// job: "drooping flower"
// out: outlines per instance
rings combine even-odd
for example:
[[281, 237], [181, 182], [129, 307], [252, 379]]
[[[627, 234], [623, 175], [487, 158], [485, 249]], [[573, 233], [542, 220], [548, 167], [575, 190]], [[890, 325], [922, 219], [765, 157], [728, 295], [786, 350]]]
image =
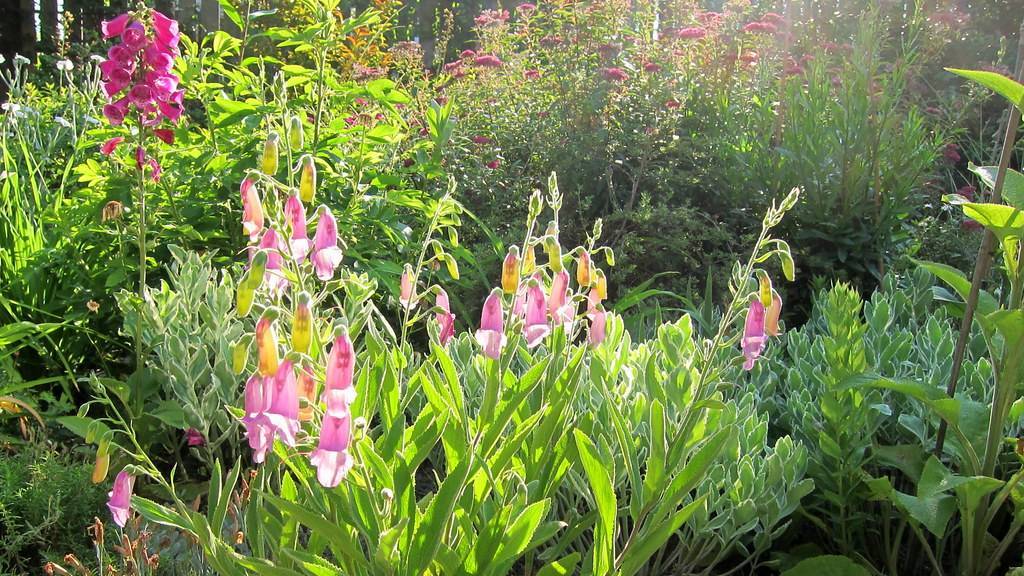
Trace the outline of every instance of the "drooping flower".
[[337, 331], [327, 362], [326, 371], [325, 392], [337, 391], [341, 393], [343, 399], [350, 404], [356, 398], [356, 391], [353, 384], [355, 361], [355, 353], [352, 341], [345, 327], [340, 327]]
[[186, 442], [189, 447], [200, 447], [206, 444], [206, 438], [199, 430], [190, 427], [186, 432], [185, 435]]
[[577, 260], [576, 279], [578, 284], [582, 287], [588, 287], [591, 283], [591, 277], [592, 261], [589, 252], [584, 249], [580, 254]]
[[454, 327], [455, 315], [451, 313], [449, 298], [446, 291], [439, 288], [435, 300], [435, 306], [441, 309], [435, 316], [438, 323], [438, 337], [440, 345], [444, 346], [454, 337], [455, 331]]
[[323, 281], [328, 281], [333, 277], [335, 270], [341, 262], [343, 254], [338, 244], [337, 224], [329, 208], [321, 206], [319, 210], [319, 217], [313, 241], [313, 250], [311, 258], [317, 277]]
[[311, 297], [308, 292], [303, 291], [297, 296], [293, 316], [291, 341], [292, 349], [301, 354], [308, 354], [311, 342], [313, 318], [310, 307]]
[[587, 314], [587, 316], [590, 321], [590, 329], [588, 335], [588, 341], [592, 346], [596, 346], [602, 343], [606, 337], [606, 326], [607, 322], [606, 313], [601, 307], [591, 307]]
[[251, 241], [255, 241], [264, 228], [264, 215], [261, 200], [255, 186], [255, 181], [248, 177], [242, 181], [241, 188], [241, 193], [243, 208], [243, 217], [242, 221], [244, 233], [248, 235]]
[[537, 279], [531, 279], [526, 290], [526, 302], [525, 323], [523, 329], [528, 348], [532, 348], [538, 345], [551, 331], [547, 318], [546, 301], [544, 292]]
[[551, 292], [548, 302], [548, 311], [555, 326], [573, 321], [576, 312], [568, 298], [569, 275], [567, 270], [563, 270], [555, 274], [552, 281]]
[[255, 329], [255, 336], [258, 354], [258, 369], [260, 376], [267, 377], [274, 375], [278, 371], [279, 365], [279, 356], [278, 345], [274, 325], [275, 320], [272, 314], [265, 313], [257, 322]]
[[353, 461], [348, 451], [351, 441], [351, 416], [343, 399], [337, 399], [337, 392], [324, 392], [327, 399], [327, 411], [322, 421], [319, 440], [317, 448], [310, 453], [310, 461], [317, 469], [317, 479], [323, 487], [332, 488], [337, 487], [345, 477], [353, 465]]
[[294, 447], [299, 426], [299, 401], [297, 385], [293, 361], [284, 360], [271, 380], [273, 386], [270, 404], [266, 411], [266, 417], [283, 443], [289, 446]]
[[179, 42], [180, 34], [178, 22], [153, 9], [152, 13], [154, 33], [157, 41], [170, 48], [176, 48]]
[[[278, 232], [273, 228], [267, 228], [257, 248], [265, 250], [268, 256], [265, 271], [268, 290], [273, 297], [278, 297], [288, 285], [288, 280], [283, 271], [283, 254], [286, 250]], [[250, 248], [250, 258], [258, 250]]]
[[114, 522], [123, 529], [126, 524], [131, 511], [131, 499], [133, 491], [134, 477], [123, 470], [118, 473], [115, 479], [112, 489], [108, 494], [109, 499], [107, 505], [112, 515]]
[[305, 208], [299, 197], [293, 194], [288, 197], [285, 203], [284, 212], [291, 231], [289, 242], [289, 252], [292, 259], [298, 262], [303, 260], [309, 252], [311, 247], [311, 243], [308, 237]]
[[765, 331], [768, 336], [777, 336], [780, 334], [779, 323], [782, 305], [782, 300], [780, 295], [774, 290], [772, 290], [772, 299], [771, 304], [767, 309], [765, 317]]
[[258, 373], [252, 375], [247, 382], [245, 388], [245, 403], [244, 408], [245, 414], [242, 420], [246, 430], [246, 434], [250, 448], [254, 451], [254, 462], [263, 463], [267, 451], [272, 447], [274, 438], [274, 429], [266, 414], [271, 402], [273, 393], [273, 383], [271, 378], [263, 378]]
[[484, 354], [491, 358], [496, 360], [500, 358], [501, 350], [504, 346], [507, 339], [504, 333], [503, 314], [500, 288], [494, 288], [485, 301], [481, 315], [480, 327], [475, 334], [476, 339], [483, 349]]
[[101, 153], [109, 157], [116, 149], [126, 138], [118, 136], [109, 139], [102, 144], [100, 149]]
[[413, 268], [410, 264], [406, 263], [400, 281], [400, 289], [399, 302], [403, 308], [408, 308], [412, 302], [415, 295], [414, 276]]
[[507, 294], [511, 294], [516, 291], [519, 281], [519, 248], [513, 244], [509, 249], [503, 262], [501, 281], [503, 291]]
[[305, 406], [300, 405], [299, 416], [299, 421], [308, 421], [312, 419], [313, 413], [313, 405], [316, 404], [316, 386], [313, 374], [309, 366], [304, 366], [299, 369], [297, 381], [297, 387], [299, 398], [305, 400]]
[[261, 169], [263, 173], [272, 176], [276, 174], [279, 164], [279, 142], [280, 138], [277, 133], [271, 133], [265, 141], [261, 162]]
[[127, 13], [118, 16], [108, 21], [101, 21], [101, 29], [104, 39], [109, 39], [122, 34], [130, 20], [131, 15]]
[[302, 157], [301, 162], [300, 187], [300, 196], [303, 202], [310, 203], [314, 200], [317, 184], [317, 171], [315, 162], [312, 156], [307, 154]]
[[744, 333], [741, 339], [742, 352], [745, 359], [743, 366], [744, 370], [751, 370], [763, 350], [766, 341], [765, 330], [765, 307], [758, 298], [752, 298], [745, 322]]

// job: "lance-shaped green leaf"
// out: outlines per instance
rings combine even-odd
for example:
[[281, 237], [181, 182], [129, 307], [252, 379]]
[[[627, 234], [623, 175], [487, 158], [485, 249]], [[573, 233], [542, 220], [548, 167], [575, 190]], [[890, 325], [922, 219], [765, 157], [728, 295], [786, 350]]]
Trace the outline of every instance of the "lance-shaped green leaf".
[[1000, 73], [978, 70], [971, 70], [946, 68], [946, 70], [975, 82], [1002, 96], [1012, 104], [1020, 109], [1024, 110], [1024, 86], [1012, 79]]
[[603, 575], [612, 573], [615, 542], [616, 516], [617, 509], [616, 498], [612, 482], [613, 472], [611, 462], [606, 463], [602, 462], [596, 446], [583, 432], [577, 429], [575, 433], [575, 440], [581, 463], [586, 473], [595, 501], [599, 517], [595, 532], [593, 555], [592, 575]]

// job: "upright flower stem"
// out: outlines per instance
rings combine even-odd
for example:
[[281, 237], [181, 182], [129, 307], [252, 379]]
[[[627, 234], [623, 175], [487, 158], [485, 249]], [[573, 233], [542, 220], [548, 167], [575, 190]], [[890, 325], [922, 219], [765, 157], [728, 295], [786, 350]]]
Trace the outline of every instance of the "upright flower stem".
[[[144, 364], [143, 319], [147, 273], [147, 251], [146, 242], [147, 226], [146, 217], [145, 170], [144, 166], [136, 165], [137, 183], [138, 227], [139, 277], [138, 294], [139, 298], [136, 325], [136, 371], [142, 370]], [[144, 140], [144, 131], [140, 121], [137, 146], [142, 147]]]

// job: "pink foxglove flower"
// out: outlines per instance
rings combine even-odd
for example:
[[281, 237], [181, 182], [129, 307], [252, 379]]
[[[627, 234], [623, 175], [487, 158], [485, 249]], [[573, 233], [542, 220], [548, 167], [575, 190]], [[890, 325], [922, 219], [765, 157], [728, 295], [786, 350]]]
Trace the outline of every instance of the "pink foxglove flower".
[[302, 261], [310, 251], [311, 243], [308, 237], [305, 209], [300, 198], [296, 195], [290, 195], [285, 203], [284, 212], [291, 230], [291, 236], [289, 241], [290, 255], [295, 261]]
[[343, 399], [338, 398], [337, 391], [325, 392], [327, 400], [327, 411], [322, 421], [318, 446], [310, 455], [310, 461], [317, 469], [317, 478], [321, 485], [328, 488], [333, 488], [339, 485], [352, 467], [353, 461], [348, 451], [351, 441], [351, 418], [347, 405]]
[[246, 429], [246, 434], [250, 447], [254, 452], [254, 461], [261, 464], [264, 460], [266, 453], [273, 445], [274, 431], [266, 412], [269, 407], [273, 392], [273, 383], [272, 378], [264, 378], [255, 373], [249, 379], [245, 387], [245, 416], [241, 419]]
[[101, 146], [101, 153], [109, 157], [116, 149], [126, 138], [120, 136], [111, 138], [104, 142]]
[[415, 295], [414, 274], [411, 264], [406, 263], [400, 281], [400, 289], [399, 302], [404, 309], [409, 307]]
[[486, 300], [482, 310], [480, 327], [475, 334], [477, 340], [483, 349], [484, 354], [491, 358], [496, 360], [500, 358], [501, 350], [505, 344], [507, 339], [504, 333], [503, 324], [503, 314], [500, 288], [494, 288]]
[[760, 355], [764, 348], [766, 339], [765, 332], [765, 308], [758, 298], [754, 298], [751, 302], [745, 322], [744, 333], [741, 340], [742, 353], [745, 358], [743, 368], [748, 371], [753, 368], [755, 361]]
[[448, 294], [443, 289], [439, 289], [438, 293], [435, 300], [435, 306], [442, 310], [436, 313], [436, 318], [439, 328], [438, 337], [440, 345], [444, 346], [454, 337], [455, 331], [454, 327], [455, 315], [451, 313]]
[[118, 16], [111, 20], [101, 22], [101, 29], [104, 39], [109, 39], [122, 34], [130, 19], [131, 15], [126, 13]]
[[780, 334], [779, 323], [782, 305], [781, 296], [772, 289], [772, 301], [766, 312], [765, 321], [765, 331], [768, 336], [777, 336]]
[[126, 524], [131, 511], [131, 499], [133, 491], [134, 477], [123, 470], [116, 476], [112, 489], [108, 494], [109, 499], [107, 505], [112, 515], [114, 522], [123, 529]]
[[[268, 290], [273, 297], [278, 297], [288, 285], [288, 281], [283, 272], [283, 243], [275, 228], [268, 228], [261, 239], [258, 248], [266, 250], [268, 256], [265, 270]], [[250, 249], [250, 258], [254, 256], [256, 250]]]
[[572, 322], [575, 316], [575, 310], [572, 304], [568, 299], [568, 293], [569, 275], [567, 271], [563, 269], [554, 276], [548, 303], [548, 311], [555, 326]]
[[294, 447], [299, 426], [299, 401], [296, 376], [293, 363], [289, 360], [285, 360], [280, 363], [277, 373], [272, 378], [273, 385], [270, 404], [266, 412], [266, 416], [274, 431], [284, 444]]
[[332, 279], [336, 269], [342, 260], [342, 252], [338, 245], [337, 224], [330, 210], [325, 206], [321, 206], [319, 210], [319, 218], [314, 236], [311, 260], [318, 278], [323, 281], [328, 281]]
[[348, 404], [354, 401], [356, 396], [356, 391], [353, 384], [355, 361], [355, 353], [352, 341], [346, 329], [342, 327], [337, 332], [327, 361], [325, 385], [325, 394], [332, 391], [337, 391], [342, 399]]
[[195, 428], [190, 428], [186, 431], [185, 436], [186, 442], [189, 447], [200, 447], [206, 445], [206, 440], [203, 434]]
[[606, 329], [607, 321], [606, 312], [602, 309], [598, 307], [593, 307], [586, 313], [590, 321], [590, 330], [588, 334], [588, 342], [593, 346], [597, 346], [605, 340], [606, 336]]
[[256, 189], [254, 180], [247, 177], [243, 181], [241, 185], [241, 193], [243, 208], [243, 217], [242, 221], [244, 233], [248, 235], [251, 241], [255, 241], [264, 228], [264, 216], [262, 204], [258, 193]]
[[547, 318], [546, 303], [545, 295], [540, 285], [536, 280], [532, 278], [526, 291], [526, 315], [525, 324], [523, 329], [528, 348], [532, 348], [538, 345], [551, 331]]

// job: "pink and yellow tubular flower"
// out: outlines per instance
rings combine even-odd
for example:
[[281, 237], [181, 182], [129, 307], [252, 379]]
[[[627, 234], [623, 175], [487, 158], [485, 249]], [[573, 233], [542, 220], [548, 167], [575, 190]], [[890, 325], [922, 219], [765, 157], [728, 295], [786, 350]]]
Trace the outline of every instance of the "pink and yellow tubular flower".
[[519, 250], [517, 246], [512, 246], [509, 250], [503, 262], [501, 281], [503, 291], [507, 294], [511, 294], [515, 292], [519, 283]]
[[555, 326], [571, 322], [575, 316], [575, 310], [568, 298], [569, 273], [564, 269], [554, 275], [552, 282], [551, 291], [548, 303], [548, 311], [552, 318], [552, 321]]
[[782, 305], [782, 301], [781, 297], [776, 291], [772, 290], [772, 302], [766, 312], [765, 321], [765, 331], [768, 336], [780, 336], [779, 322]]
[[765, 308], [759, 299], [755, 297], [751, 301], [745, 322], [744, 333], [741, 340], [742, 353], [745, 358], [743, 366], [744, 370], [751, 370], [764, 348], [766, 339], [765, 332]]
[[331, 392], [337, 392], [346, 403], [351, 403], [356, 398], [356, 392], [353, 384], [355, 361], [355, 354], [353, 344], [346, 328], [342, 326], [337, 329], [334, 341], [328, 357], [326, 369], [325, 389], [324, 396]]
[[532, 348], [540, 344], [551, 331], [548, 324], [545, 295], [537, 279], [531, 279], [526, 290], [526, 314], [525, 323], [523, 328], [528, 348]]
[[501, 296], [502, 290], [495, 287], [485, 301], [481, 315], [480, 327], [475, 334], [477, 340], [486, 356], [496, 360], [500, 358], [501, 350], [507, 341], [503, 328], [503, 314]]
[[404, 267], [400, 282], [400, 289], [399, 302], [403, 308], [408, 308], [413, 300], [415, 293], [415, 289], [414, 282], [415, 282], [413, 269], [411, 265], [407, 263]]
[[253, 179], [246, 177], [241, 184], [241, 194], [243, 209], [243, 232], [248, 235], [251, 242], [256, 240], [263, 229], [264, 225], [264, 216], [262, 204]]
[[310, 461], [317, 469], [317, 479], [324, 487], [333, 488], [339, 485], [352, 467], [353, 461], [348, 451], [351, 443], [351, 415], [344, 393], [339, 390], [328, 390], [325, 394], [327, 409], [321, 424], [320, 436], [317, 448], [310, 453]]
[[319, 218], [314, 236], [311, 260], [318, 278], [323, 281], [328, 281], [333, 278], [335, 271], [342, 259], [342, 252], [338, 245], [338, 235], [336, 222], [330, 210], [325, 206], [320, 206], [319, 211]]
[[286, 445], [294, 447], [299, 426], [299, 399], [296, 379], [293, 362], [286, 360], [281, 363], [277, 372], [271, 380], [273, 386], [269, 406], [266, 412], [266, 416], [275, 433]]
[[119, 527], [124, 528], [131, 512], [131, 498], [133, 491], [134, 477], [123, 470], [116, 477], [112, 489], [108, 494], [109, 499], [107, 505], [112, 515], [114, 521]]
[[455, 331], [454, 327], [455, 315], [451, 313], [449, 298], [445, 290], [438, 288], [438, 292], [435, 299], [435, 307], [442, 309], [435, 315], [438, 326], [438, 337], [440, 345], [444, 346], [454, 337]]
[[588, 334], [588, 341], [592, 346], [596, 346], [602, 343], [606, 337], [606, 330], [607, 320], [606, 313], [603, 309], [597, 308], [593, 308], [586, 314], [591, 323], [590, 330]]
[[299, 262], [303, 260], [309, 252], [311, 247], [311, 243], [308, 236], [305, 207], [297, 195], [290, 195], [285, 203], [284, 211], [290, 230], [289, 249], [289, 253], [293, 260]]
[[313, 321], [311, 307], [310, 309], [311, 297], [307, 292], [301, 292], [296, 298], [295, 310], [293, 315], [291, 345], [293, 351], [303, 354], [308, 354], [311, 342]]
[[260, 375], [265, 377], [275, 375], [279, 366], [279, 355], [276, 334], [273, 326], [276, 316], [272, 314], [265, 313], [258, 321], [256, 325], [255, 332], [258, 356], [258, 370]]
[[255, 463], [262, 463], [268, 450], [273, 446], [274, 428], [266, 414], [273, 394], [273, 384], [271, 379], [254, 374], [248, 380], [245, 387], [245, 415], [242, 420], [246, 430], [246, 436], [250, 447], [254, 452], [253, 458]]

